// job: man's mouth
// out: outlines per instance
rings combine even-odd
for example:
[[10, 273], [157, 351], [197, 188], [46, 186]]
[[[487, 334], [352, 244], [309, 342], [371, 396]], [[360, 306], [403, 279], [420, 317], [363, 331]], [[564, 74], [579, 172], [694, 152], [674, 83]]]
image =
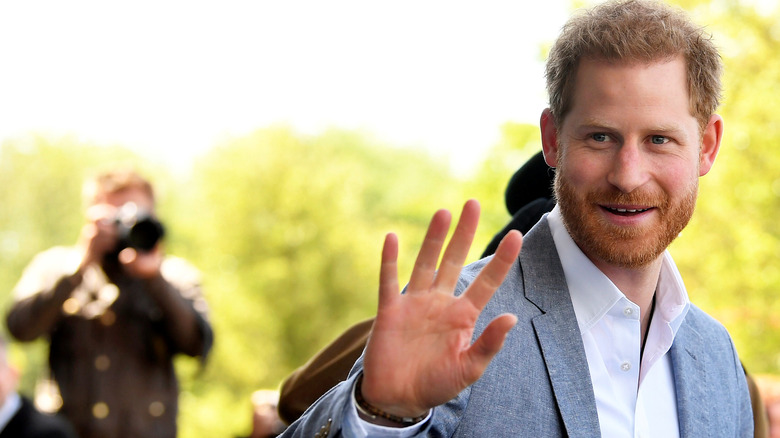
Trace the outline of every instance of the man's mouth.
[[603, 208], [611, 213], [624, 216], [629, 216], [643, 213], [652, 209], [653, 208], [618, 208], [614, 207], [604, 206]]

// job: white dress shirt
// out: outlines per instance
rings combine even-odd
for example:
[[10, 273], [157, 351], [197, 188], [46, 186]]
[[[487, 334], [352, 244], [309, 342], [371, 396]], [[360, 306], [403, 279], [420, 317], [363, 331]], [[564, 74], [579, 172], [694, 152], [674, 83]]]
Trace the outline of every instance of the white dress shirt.
[[[641, 352], [641, 336], [639, 307], [628, 299], [584, 254], [574, 242], [563, 224], [558, 206], [546, 216], [559, 254], [583, 341], [594, 391], [602, 437], [679, 437], [677, 403], [669, 349], [690, 305], [686, 290], [676, 266], [668, 252], [664, 252], [656, 293], [655, 310], [648, 332], [643, 356]], [[353, 398], [353, 409], [346, 409], [345, 428], [373, 437], [403, 437], [413, 435], [426, 421], [407, 428], [392, 428], [377, 426], [358, 418]]]
[[5, 402], [0, 408], [0, 431], [4, 430], [7, 425], [20, 408], [21, 406], [21, 398], [17, 392], [12, 392], [7, 395]]

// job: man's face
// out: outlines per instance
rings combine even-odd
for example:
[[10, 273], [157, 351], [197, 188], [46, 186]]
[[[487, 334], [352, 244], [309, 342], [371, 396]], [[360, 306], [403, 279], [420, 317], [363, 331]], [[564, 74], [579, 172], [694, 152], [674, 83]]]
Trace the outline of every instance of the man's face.
[[118, 192], [105, 194], [100, 199], [101, 203], [109, 204], [117, 208], [122, 206], [126, 203], [131, 202], [135, 203], [139, 208], [148, 211], [154, 211], [154, 202], [147, 192], [139, 188], [129, 188]]
[[[709, 170], [720, 142], [720, 118], [714, 115], [702, 138], [697, 119], [690, 113], [684, 60], [680, 57], [672, 60], [645, 64], [617, 64], [585, 59], [579, 65], [572, 108], [545, 148], [547, 162], [557, 167], [555, 188], [564, 222], [576, 243], [597, 266], [607, 265], [630, 268], [643, 267], [656, 260], [686, 225], [693, 214], [698, 187], [698, 178]], [[703, 137], [709, 142], [717, 137], [714, 153], [703, 157], [700, 152]], [[718, 124], [716, 136], [711, 126], [714, 122]]]

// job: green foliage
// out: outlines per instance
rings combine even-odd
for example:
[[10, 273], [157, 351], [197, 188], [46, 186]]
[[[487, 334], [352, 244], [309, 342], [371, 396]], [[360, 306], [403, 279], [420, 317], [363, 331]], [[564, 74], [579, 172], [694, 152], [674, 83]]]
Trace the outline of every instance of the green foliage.
[[[369, 145], [355, 135], [334, 132], [312, 139], [299, 138], [285, 128], [260, 132], [216, 149], [196, 167], [197, 187], [202, 196], [197, 203], [204, 213], [199, 218], [199, 232], [193, 237], [202, 251], [197, 258], [199, 265], [214, 273], [210, 295], [217, 314], [233, 315], [226, 322], [238, 331], [252, 321], [266, 321], [263, 337], [248, 333], [255, 342], [244, 342], [244, 347], [261, 354], [256, 360], [288, 368], [302, 363], [316, 347], [343, 329], [345, 323], [370, 316], [375, 308], [375, 277], [382, 235], [392, 227], [425, 224], [429, 215], [428, 206], [437, 202], [435, 191], [419, 191], [420, 175], [425, 175], [432, 185], [446, 184], [449, 176], [418, 155]], [[268, 385], [281, 378], [279, 372], [263, 377], [253, 370], [257, 383]], [[269, 335], [272, 345], [264, 346], [263, 338]]]
[[[436, 208], [450, 208], [455, 217], [466, 198], [473, 197], [483, 202], [483, 220], [470, 259], [478, 259], [489, 239], [510, 219], [503, 202], [504, 186], [519, 165], [540, 147], [535, 126], [506, 124], [503, 139], [470, 180], [454, 177], [446, 166], [418, 151], [382, 145], [363, 135], [334, 130], [315, 137], [302, 136], [285, 127], [268, 128], [217, 146], [196, 163], [190, 174], [175, 177], [162, 168], [146, 165], [124, 149], [82, 145], [72, 139], [49, 140], [42, 138], [7, 143], [1, 151], [4, 205], [0, 219], [4, 231], [1, 276], [4, 291], [10, 291], [24, 265], [39, 251], [54, 245], [71, 245], [75, 240], [83, 219], [80, 192], [82, 179], [104, 163], [132, 161], [156, 183], [159, 213], [168, 228], [167, 251], [186, 258], [201, 269], [215, 335], [215, 347], [205, 367], [193, 358], [177, 358], [177, 368], [182, 383], [180, 422], [182, 437], [222, 436], [226, 430], [241, 434], [249, 428], [251, 392], [263, 388], [274, 388], [291, 371], [354, 322], [374, 315], [379, 259], [383, 235], [392, 230], [401, 237], [400, 272], [402, 282], [407, 278], [431, 215]], [[26, 370], [23, 391], [31, 393], [36, 379], [45, 374], [45, 341], [30, 346], [16, 347]], [[28, 240], [14, 244], [13, 238]]]
[[463, 190], [464, 198], [473, 198], [479, 200], [482, 206], [482, 213], [480, 225], [480, 233], [476, 238], [469, 258], [473, 260], [479, 256], [496, 233], [506, 225], [511, 218], [506, 207], [505, 196], [505, 190], [508, 182], [515, 172], [533, 155], [541, 150], [541, 140], [538, 126], [532, 125], [507, 122], [501, 128], [501, 137], [499, 143], [490, 149], [489, 153], [470, 180], [466, 182]]
[[451, 178], [419, 154], [371, 145], [354, 134], [333, 131], [316, 138], [300, 138], [284, 127], [261, 131], [215, 149], [196, 166], [199, 217], [197, 234], [193, 236], [196, 263], [204, 269], [218, 339], [207, 374], [240, 394], [243, 403], [254, 389], [275, 386], [289, 371], [305, 362], [309, 356], [353, 322], [373, 315], [376, 304], [376, 277], [382, 234], [394, 228], [418, 229], [431, 213], [428, 206], [437, 203], [437, 190], [417, 190], [424, 174], [422, 185], [445, 186]]

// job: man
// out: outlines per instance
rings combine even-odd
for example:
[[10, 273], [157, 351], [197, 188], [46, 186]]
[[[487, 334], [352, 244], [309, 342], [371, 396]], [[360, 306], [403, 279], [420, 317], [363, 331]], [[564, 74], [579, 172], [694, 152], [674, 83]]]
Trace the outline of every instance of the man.
[[24, 272], [14, 291], [16, 300], [6, 318], [10, 334], [24, 342], [44, 337], [50, 341], [49, 365], [62, 397], [61, 412], [72, 422], [80, 438], [176, 437], [178, 387], [172, 359], [179, 353], [206, 358], [212, 343], [212, 332], [207, 317], [207, 307], [202, 295], [197, 270], [183, 260], [164, 255], [161, 241], [162, 229], [154, 214], [154, 193], [150, 183], [131, 169], [116, 169], [103, 173], [85, 184], [87, 219], [76, 246], [52, 248], [36, 256]]
[[19, 372], [8, 360], [6, 338], [0, 337], [0, 438], [75, 438], [75, 434], [69, 424], [62, 418], [45, 414], [37, 410], [31, 401], [17, 392], [17, 387], [19, 379]]
[[363, 357], [346, 381], [326, 394], [286, 431], [285, 436], [521, 436], [654, 436], [751, 437], [754, 428], [745, 376], [727, 330], [688, 301], [684, 285], [666, 248], [685, 226], [693, 213], [699, 178], [710, 171], [720, 146], [724, 121], [715, 113], [720, 96], [720, 59], [711, 41], [685, 16], [663, 4], [643, 1], [622, 1], [603, 4], [571, 19], [550, 51], [546, 73], [550, 103], [540, 120], [544, 159], [555, 171], [556, 207], [524, 236], [510, 230], [492, 257], [461, 269], [477, 224], [479, 208], [475, 201], [467, 202], [437, 271], [435, 267], [449, 227], [449, 212], [435, 213], [404, 294], [398, 294], [396, 236], [389, 234], [383, 248], [377, 317]]

